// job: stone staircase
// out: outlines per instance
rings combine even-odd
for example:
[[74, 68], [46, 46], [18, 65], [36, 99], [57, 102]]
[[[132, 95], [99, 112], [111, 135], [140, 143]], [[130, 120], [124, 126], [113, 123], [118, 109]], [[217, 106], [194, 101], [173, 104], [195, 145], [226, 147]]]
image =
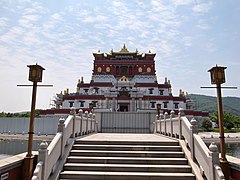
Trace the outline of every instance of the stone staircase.
[[178, 141], [146, 141], [116, 140], [118, 141], [90, 140], [78, 139], [73, 146], [69, 156], [60, 175], [60, 179], [65, 180], [73, 179], [86, 180], [91, 179], [117, 180], [145, 180], [149, 179], [154, 180], [156, 179], [161, 180], [194, 180], [196, 179], [180, 146], [179, 145]]

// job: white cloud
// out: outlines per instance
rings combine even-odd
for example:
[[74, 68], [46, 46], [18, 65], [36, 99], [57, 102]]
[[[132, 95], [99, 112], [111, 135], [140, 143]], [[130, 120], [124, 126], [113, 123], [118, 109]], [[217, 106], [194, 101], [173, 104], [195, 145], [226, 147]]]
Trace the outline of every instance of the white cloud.
[[215, 52], [217, 49], [216, 45], [212, 42], [211, 42], [206, 45], [207, 51], [211, 52]]
[[188, 36], [184, 37], [182, 39], [184, 45], [187, 46], [192, 46], [192, 37]]
[[210, 27], [207, 23], [206, 20], [201, 19], [199, 20], [198, 21], [198, 22], [196, 26], [197, 27], [203, 30], [207, 30], [211, 28]]
[[1, 17], [0, 20], [0, 29], [2, 29], [6, 27], [7, 26], [7, 22], [10, 20], [6, 17]]
[[201, 3], [194, 5], [195, 6], [191, 9], [196, 13], [207, 13], [209, 11], [213, 4], [212, 2], [207, 2], [209, 3]]
[[173, 2], [172, 0], [173, 4], [177, 6], [184, 5], [192, 4], [193, 2], [193, 0], [173, 0]]

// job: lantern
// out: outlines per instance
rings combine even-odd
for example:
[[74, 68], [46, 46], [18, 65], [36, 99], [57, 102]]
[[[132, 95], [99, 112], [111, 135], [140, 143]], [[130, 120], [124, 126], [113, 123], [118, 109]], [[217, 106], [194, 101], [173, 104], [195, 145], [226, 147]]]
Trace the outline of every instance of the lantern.
[[45, 69], [39, 65], [35, 64], [37, 65], [28, 65], [27, 67], [31, 68], [29, 70], [29, 81], [34, 82], [42, 82], [42, 74], [44, 73], [42, 73]]
[[207, 71], [210, 72], [211, 78], [211, 84], [221, 84], [225, 83], [225, 74], [224, 69], [225, 71], [226, 67], [221, 67], [216, 65], [216, 66], [212, 68], [209, 70]]

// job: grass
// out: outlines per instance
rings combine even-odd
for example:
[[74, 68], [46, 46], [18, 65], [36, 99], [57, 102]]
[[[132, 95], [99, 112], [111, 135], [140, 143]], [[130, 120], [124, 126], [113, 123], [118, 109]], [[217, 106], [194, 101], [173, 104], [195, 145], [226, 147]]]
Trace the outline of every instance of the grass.
[[[214, 128], [208, 131], [206, 129], [200, 128], [199, 127], [198, 132], [219, 132], [219, 128]], [[224, 129], [224, 133], [236, 133], [240, 132], [240, 131], [239, 127], [238, 129]]]

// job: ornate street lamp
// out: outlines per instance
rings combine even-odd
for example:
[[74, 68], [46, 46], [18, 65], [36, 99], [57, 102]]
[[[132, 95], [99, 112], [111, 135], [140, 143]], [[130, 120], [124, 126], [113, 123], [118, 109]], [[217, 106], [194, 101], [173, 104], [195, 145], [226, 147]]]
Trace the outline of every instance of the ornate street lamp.
[[33, 163], [34, 157], [32, 153], [32, 147], [34, 130], [34, 126], [35, 108], [36, 100], [37, 86], [37, 82], [42, 82], [42, 73], [45, 69], [39, 65], [35, 64], [37, 65], [28, 65], [29, 69], [29, 81], [33, 82], [32, 99], [31, 107], [30, 120], [29, 130], [28, 135], [29, 133], [28, 144], [28, 152], [25, 158], [24, 165], [25, 169], [25, 173], [26, 173], [24, 177], [25, 180], [30, 180], [32, 175], [33, 169]]
[[221, 84], [225, 83], [225, 75], [224, 70], [227, 68], [225, 67], [216, 66], [212, 68], [207, 72], [210, 72], [211, 78], [211, 84], [216, 84], [217, 92], [217, 98], [218, 112], [218, 116], [220, 140], [220, 148], [221, 152], [220, 165], [224, 174], [226, 180], [230, 179], [229, 178], [229, 166], [228, 162], [226, 158], [226, 152], [224, 132], [223, 112], [222, 102], [221, 91]]
[[159, 102], [157, 105], [157, 109], [158, 119], [160, 116], [161, 104]]
[[37, 65], [30, 65], [26, 66], [29, 67], [29, 76], [28, 80], [34, 83], [32, 84], [34, 85], [16, 85], [18, 86], [22, 86], [26, 87], [31, 86], [33, 87], [32, 94], [31, 112], [30, 114], [29, 133], [28, 131], [29, 136], [28, 141], [28, 151], [26, 156], [24, 160], [24, 180], [30, 180], [32, 175], [33, 169], [33, 163], [34, 157], [32, 153], [32, 147], [34, 130], [34, 126], [35, 108], [36, 100], [37, 86], [47, 87], [51, 87], [54, 85], [37, 85], [38, 82], [42, 82], [42, 76], [44, 68], [39, 65], [35, 64]]

